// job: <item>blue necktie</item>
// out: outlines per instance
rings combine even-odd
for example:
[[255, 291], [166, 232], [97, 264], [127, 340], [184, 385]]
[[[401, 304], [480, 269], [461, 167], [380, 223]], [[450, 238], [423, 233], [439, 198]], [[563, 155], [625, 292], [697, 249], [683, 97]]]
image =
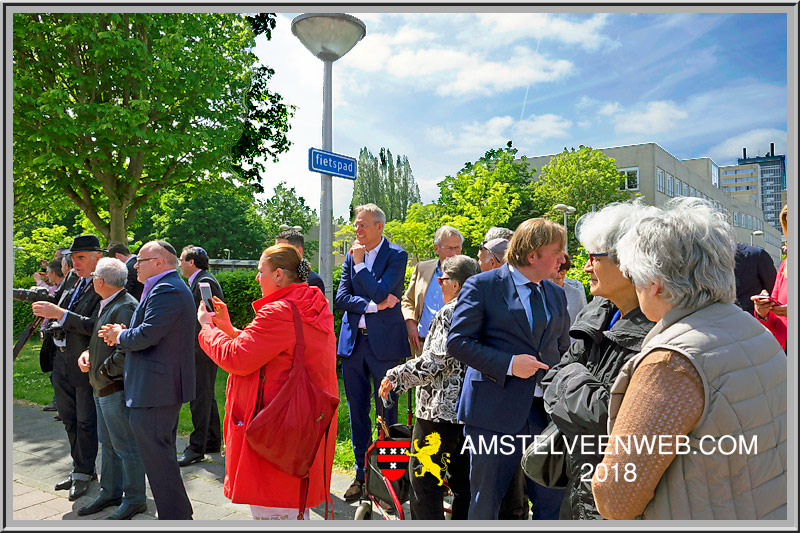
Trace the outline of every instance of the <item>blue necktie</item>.
[[530, 288], [530, 302], [533, 321], [532, 331], [534, 343], [538, 351], [547, 323], [547, 319], [543, 301], [538, 284], [531, 282], [526, 285]]
[[71, 310], [79, 298], [85, 284], [85, 279], [81, 278], [68, 306], [67, 310]]

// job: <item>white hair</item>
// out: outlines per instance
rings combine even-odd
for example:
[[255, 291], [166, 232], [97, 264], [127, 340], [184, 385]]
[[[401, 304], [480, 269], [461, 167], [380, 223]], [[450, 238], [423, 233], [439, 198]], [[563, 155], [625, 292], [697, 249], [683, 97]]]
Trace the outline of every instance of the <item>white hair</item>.
[[617, 243], [622, 236], [641, 219], [647, 216], [656, 216], [663, 212], [659, 208], [644, 204], [642, 200], [638, 198], [632, 201], [616, 202], [608, 205], [598, 211], [586, 214], [582, 219], [576, 235], [583, 246], [589, 253], [609, 253], [608, 257], [614, 264], [619, 265], [617, 250]]
[[124, 287], [128, 277], [128, 269], [126, 265], [117, 258], [100, 258], [95, 267], [95, 272], [96, 276], [102, 278], [104, 282], [112, 286], [120, 288]]
[[633, 228], [620, 238], [617, 247], [621, 270], [638, 288], [644, 288], [658, 280], [662, 285], [662, 298], [674, 307], [697, 309], [713, 303], [732, 303], [735, 299], [734, 257], [736, 247], [735, 233], [723, 214], [709, 202], [700, 198], [682, 197], [668, 201], [661, 215], [643, 217]]
[[373, 203], [368, 203], [355, 207], [354, 211], [356, 215], [360, 214], [362, 212], [367, 212], [371, 213], [375, 221], [379, 222], [385, 225], [386, 221], [386, 216], [384, 212], [380, 207]]
[[434, 237], [434, 244], [438, 246], [441, 245], [442, 239], [457, 236], [461, 239], [461, 243], [463, 246], [464, 238], [457, 228], [447, 225], [443, 225], [436, 230]]

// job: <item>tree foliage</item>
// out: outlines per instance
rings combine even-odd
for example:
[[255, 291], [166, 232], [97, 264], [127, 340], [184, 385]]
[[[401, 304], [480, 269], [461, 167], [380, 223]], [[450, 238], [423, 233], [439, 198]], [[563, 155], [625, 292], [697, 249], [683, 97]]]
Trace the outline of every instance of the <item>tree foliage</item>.
[[[265, 231], [272, 245], [272, 240], [280, 231], [280, 225], [298, 226], [302, 228], [301, 233], [308, 232], [312, 226], [319, 223], [316, 211], [307, 205], [304, 197], [298, 196], [294, 187], [288, 187], [286, 182], [280, 182], [274, 189], [272, 197], [258, 202], [259, 212], [265, 224]], [[304, 247], [304, 255], [310, 262], [319, 248], [319, 242], [306, 240]]]
[[274, 15], [261, 14], [248, 18], [228, 13], [17, 13], [13, 20], [13, 140], [15, 223], [35, 214], [63, 208], [65, 198], [81, 209], [108, 243], [126, 241], [126, 231], [140, 210], [155, 193], [185, 183], [219, 187], [233, 182], [260, 190], [260, 158], [275, 158], [289, 147], [286, 131], [294, 108], [284, 105], [281, 96], [266, 89], [273, 70], [255, 64], [253, 27], [265, 31], [274, 27]]
[[359, 205], [367, 203], [374, 203], [381, 207], [386, 214], [387, 221], [397, 220], [404, 221], [411, 205], [420, 201], [419, 189], [414, 179], [410, 164], [406, 156], [398, 156], [394, 160], [390, 150], [382, 147], [376, 158], [365, 146], [359, 153], [357, 178], [354, 184], [353, 194], [350, 206], [351, 217], [354, 216], [354, 208]]
[[427, 204], [415, 203], [410, 208], [405, 221], [393, 220], [386, 223], [385, 232], [390, 240], [399, 244], [411, 255], [418, 261], [434, 257], [433, 242], [434, 234], [440, 225], [441, 209], [437, 204]]
[[73, 235], [67, 234], [67, 228], [60, 225], [33, 228], [29, 233], [20, 231], [15, 232], [13, 241], [14, 249], [14, 276], [26, 276], [40, 270], [39, 260], [44, 259], [51, 261], [57, 248], [71, 246]]

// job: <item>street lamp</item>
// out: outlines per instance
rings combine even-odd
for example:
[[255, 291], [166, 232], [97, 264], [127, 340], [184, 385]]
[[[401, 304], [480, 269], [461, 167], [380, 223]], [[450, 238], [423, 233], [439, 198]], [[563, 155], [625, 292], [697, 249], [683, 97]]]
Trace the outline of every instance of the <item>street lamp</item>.
[[222, 250], [227, 253], [227, 260], [230, 260], [230, 256], [231, 250], [226, 248]]
[[[572, 213], [576, 211], [575, 207], [564, 204], [556, 204], [553, 208], [563, 213], [565, 231], [567, 228], [567, 214]], [[568, 238], [565, 243], [564, 251], [568, 253]]]
[[753, 246], [753, 237], [755, 236], [759, 236], [764, 234], [763, 231], [759, 230], [757, 230], [751, 232], [750, 243], [751, 246]]
[[[332, 64], [351, 50], [366, 35], [366, 26], [361, 20], [348, 14], [338, 13], [311, 13], [299, 15], [292, 20], [292, 32], [313, 55], [324, 63], [323, 94], [322, 150], [332, 152]], [[325, 294], [331, 306], [333, 301], [332, 256], [332, 177], [328, 174], [321, 174], [320, 221], [320, 253], [319, 268], [325, 287]]]

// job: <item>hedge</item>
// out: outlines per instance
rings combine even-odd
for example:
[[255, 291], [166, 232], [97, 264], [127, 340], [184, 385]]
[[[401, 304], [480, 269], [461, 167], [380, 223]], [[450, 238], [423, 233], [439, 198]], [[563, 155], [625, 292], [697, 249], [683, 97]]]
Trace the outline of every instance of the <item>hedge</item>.
[[[32, 312], [32, 303], [25, 301], [19, 301], [14, 298], [12, 306], [13, 333], [14, 341], [25, 328], [32, 323], [35, 317]], [[28, 289], [36, 284], [32, 276], [27, 276], [23, 277], [17, 277], [13, 278], [13, 288]]]

